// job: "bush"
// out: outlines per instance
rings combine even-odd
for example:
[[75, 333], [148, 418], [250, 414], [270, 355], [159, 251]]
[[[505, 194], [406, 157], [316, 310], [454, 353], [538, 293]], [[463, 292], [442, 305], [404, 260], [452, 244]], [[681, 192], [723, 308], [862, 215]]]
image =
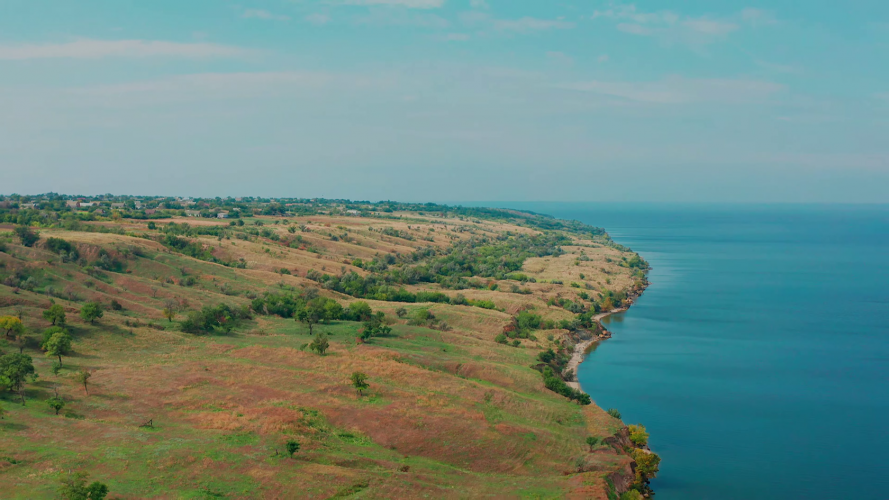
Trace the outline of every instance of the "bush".
[[591, 404], [591, 398], [586, 394], [570, 387], [557, 375], [553, 371], [551, 367], [545, 366], [542, 373], [544, 380], [544, 384], [547, 389], [560, 394], [572, 400], [576, 401], [581, 405], [587, 405]]
[[238, 307], [234, 307], [223, 304], [214, 307], [210, 306], [206, 306], [200, 311], [192, 311], [188, 313], [186, 319], [180, 323], [180, 327], [183, 332], [197, 334], [219, 332], [228, 333], [236, 326], [240, 320], [252, 318], [248, 306]]
[[616, 419], [621, 419], [621, 414], [617, 409], [611, 408], [607, 410], [607, 413], [612, 417]]
[[15, 235], [19, 238], [23, 246], [28, 247], [32, 247], [39, 239], [39, 232], [33, 230], [27, 226], [16, 226], [14, 230]]
[[542, 362], [547, 364], [552, 362], [556, 357], [555, 353], [551, 348], [545, 351], [538, 354], [537, 359]]
[[495, 342], [502, 344], [506, 344], [508, 343], [508, 339], [506, 335], [502, 333], [497, 335], [494, 339]]
[[50, 237], [45, 241], [46, 248], [62, 257], [63, 261], [75, 261], [79, 259], [79, 253], [75, 247], [67, 241], [60, 238]]
[[649, 435], [643, 425], [640, 424], [636, 425], [628, 425], [629, 437], [631, 441], [637, 447], [642, 447], [646, 445], [648, 441]]

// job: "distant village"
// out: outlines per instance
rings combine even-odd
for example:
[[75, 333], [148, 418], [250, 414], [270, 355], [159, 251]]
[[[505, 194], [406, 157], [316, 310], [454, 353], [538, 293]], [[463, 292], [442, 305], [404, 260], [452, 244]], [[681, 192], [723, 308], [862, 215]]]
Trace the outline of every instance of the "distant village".
[[140, 197], [107, 195], [90, 197], [62, 195], [51, 193], [37, 196], [19, 195], [0, 196], [0, 213], [32, 212], [27, 215], [51, 217], [55, 214], [66, 213], [81, 220], [93, 220], [126, 218], [131, 219], [161, 219], [173, 216], [221, 219], [235, 219], [258, 216], [294, 216], [315, 214], [349, 216], [359, 216], [382, 212], [393, 212], [392, 208], [386, 204], [318, 199], [285, 199], [245, 197], [227, 198]]

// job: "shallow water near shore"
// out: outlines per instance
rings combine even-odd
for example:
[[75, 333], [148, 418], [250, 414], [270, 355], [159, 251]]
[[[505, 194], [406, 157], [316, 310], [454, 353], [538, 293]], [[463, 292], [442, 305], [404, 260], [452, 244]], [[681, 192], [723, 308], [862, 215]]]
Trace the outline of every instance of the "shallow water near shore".
[[619, 408], [626, 423], [643, 423], [651, 434], [650, 446], [662, 456], [661, 472], [653, 484], [658, 499], [887, 499], [889, 476], [885, 471], [884, 451], [889, 445], [889, 433], [885, 428], [889, 402], [889, 206], [623, 205], [528, 203], [498, 203], [605, 227], [617, 242], [632, 247], [652, 264], [651, 286], [630, 310], [603, 321], [615, 336], [593, 349], [578, 371], [579, 382], [601, 408]]

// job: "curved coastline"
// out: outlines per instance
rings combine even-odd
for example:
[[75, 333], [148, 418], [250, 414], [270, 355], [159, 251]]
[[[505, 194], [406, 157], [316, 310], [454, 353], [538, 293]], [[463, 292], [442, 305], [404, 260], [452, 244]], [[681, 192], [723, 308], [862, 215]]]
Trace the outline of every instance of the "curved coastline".
[[650, 284], [646, 281], [644, 287], [636, 293], [632, 293], [628, 298], [625, 307], [616, 308], [610, 311], [601, 313], [593, 317], [601, 329], [602, 333], [590, 339], [582, 340], [576, 343], [571, 357], [563, 373], [573, 373], [573, 380], [565, 382], [568, 386], [580, 391], [586, 393], [580, 385], [577, 373], [580, 364], [585, 360], [589, 348], [601, 341], [611, 338], [611, 333], [602, 324], [602, 319], [615, 314], [627, 311], [644, 292]]
[[577, 370], [579, 366], [585, 359], [589, 348], [601, 341], [611, 337], [610, 332], [602, 325], [601, 320], [613, 314], [627, 311], [629, 306], [621, 308], [617, 308], [607, 312], [598, 314], [593, 318], [602, 328], [603, 333], [589, 340], [583, 340], [575, 344], [573, 354], [565, 368], [565, 372], [574, 371], [574, 381], [566, 381], [567, 385], [580, 391], [584, 392], [577, 377]]

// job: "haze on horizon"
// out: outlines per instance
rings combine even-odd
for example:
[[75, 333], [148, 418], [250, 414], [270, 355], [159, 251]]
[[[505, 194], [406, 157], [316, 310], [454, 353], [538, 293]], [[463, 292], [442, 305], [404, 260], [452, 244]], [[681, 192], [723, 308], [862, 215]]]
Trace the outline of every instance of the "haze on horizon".
[[889, 3], [876, 0], [851, 2], [735, 1], [638, 2], [493, 0], [217, 0], [120, 2], [99, 0], [77, 2], [6, 0], [0, 22], [0, 193], [157, 194], [189, 196], [291, 196], [414, 201], [480, 201], [889, 202]]

